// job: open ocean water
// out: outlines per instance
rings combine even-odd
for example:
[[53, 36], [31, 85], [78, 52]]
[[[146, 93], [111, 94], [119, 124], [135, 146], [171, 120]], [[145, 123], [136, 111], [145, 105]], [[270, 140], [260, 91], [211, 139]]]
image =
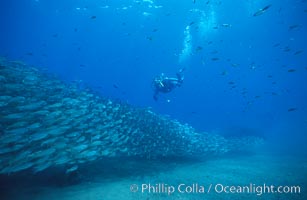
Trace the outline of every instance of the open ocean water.
[[193, 200], [208, 199], [307, 199], [307, 61], [306, 56], [307, 34], [307, 0], [274, 0], [236, 0], [230, 1], [208, 0], [64, 0], [1, 0], [0, 8], [0, 200], [56, 200], [179, 199]]

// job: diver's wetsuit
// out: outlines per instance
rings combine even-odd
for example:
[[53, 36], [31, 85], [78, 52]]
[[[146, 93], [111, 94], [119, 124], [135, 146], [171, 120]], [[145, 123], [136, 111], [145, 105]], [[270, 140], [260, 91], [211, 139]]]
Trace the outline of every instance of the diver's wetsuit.
[[177, 78], [169, 78], [164, 76], [164, 74], [162, 74], [154, 79], [153, 84], [154, 90], [154, 94], [153, 98], [157, 101], [159, 92], [166, 93], [171, 92], [174, 88], [179, 87], [182, 85], [184, 77], [183, 74], [183, 69], [182, 69], [176, 74], [177, 76]]

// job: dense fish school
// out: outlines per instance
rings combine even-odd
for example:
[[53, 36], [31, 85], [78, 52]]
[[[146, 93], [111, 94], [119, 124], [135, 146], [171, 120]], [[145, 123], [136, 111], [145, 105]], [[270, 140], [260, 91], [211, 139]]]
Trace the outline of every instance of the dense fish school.
[[238, 148], [244, 144], [252, 144], [260, 142], [257, 138], [250, 137], [234, 140], [227, 140], [223, 137], [215, 134], [203, 133], [198, 133], [190, 126], [154, 113], [148, 109], [135, 108], [126, 104], [112, 101], [95, 94], [87, 90], [81, 89], [76, 85], [65, 83], [36, 69], [19, 62], [9, 62], [1, 59], [0, 67], [0, 174], [9, 174], [25, 170], [30, 170], [36, 173], [57, 166], [64, 166], [67, 173], [77, 170], [79, 165], [107, 157], [122, 156], [136, 156], [150, 159], [167, 156], [197, 156], [221, 154]]

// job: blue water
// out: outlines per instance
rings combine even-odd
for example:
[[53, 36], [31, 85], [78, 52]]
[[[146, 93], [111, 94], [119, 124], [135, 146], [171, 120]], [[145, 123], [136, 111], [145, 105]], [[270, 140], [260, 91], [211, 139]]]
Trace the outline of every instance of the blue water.
[[[307, 5], [305, 0], [297, 1], [237, 1], [205, 1], [199, 0], [171, 1], [138, 1], [128, 0], [124, 1], [72, 0], [61, 1], [33, 0], [0, 1], [0, 55], [12, 60], [19, 60], [48, 70], [68, 82], [78, 81], [107, 97], [120, 100], [139, 107], [151, 107], [157, 112], [190, 124], [199, 131], [212, 130], [222, 134], [243, 134], [261, 135], [271, 141], [272, 150], [283, 150], [294, 153], [298, 152], [306, 153], [307, 114], [306, 116], [307, 94], [306, 25]], [[151, 83], [153, 78], [162, 72], [173, 77], [180, 68], [186, 68], [184, 84], [170, 93], [160, 95], [158, 102], [153, 101]], [[261, 15], [253, 16], [255, 12], [268, 5], [272, 6]]]

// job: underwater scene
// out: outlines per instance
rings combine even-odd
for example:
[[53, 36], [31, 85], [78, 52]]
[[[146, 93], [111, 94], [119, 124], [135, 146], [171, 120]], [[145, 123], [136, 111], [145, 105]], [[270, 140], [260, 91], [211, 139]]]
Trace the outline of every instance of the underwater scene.
[[307, 0], [236, 0], [230, 1], [210, 0], [1, 0], [0, 6], [0, 200], [169, 200], [236, 199], [307, 200]]

